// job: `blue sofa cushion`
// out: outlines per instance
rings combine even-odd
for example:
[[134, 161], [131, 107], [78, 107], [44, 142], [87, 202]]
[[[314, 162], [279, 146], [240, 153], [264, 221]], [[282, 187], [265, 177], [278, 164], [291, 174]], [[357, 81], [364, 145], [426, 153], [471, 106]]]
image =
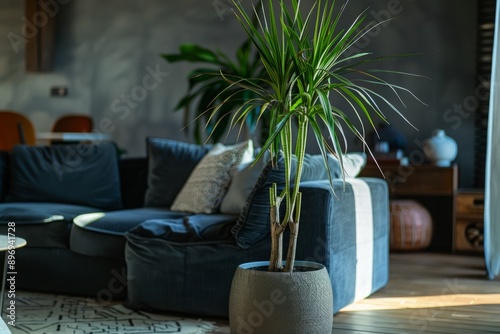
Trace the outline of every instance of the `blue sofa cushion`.
[[52, 202], [88, 206], [105, 210], [112, 210], [121, 208], [120, 182], [119, 178], [118, 163], [115, 144], [110, 143], [102, 143], [98, 145], [59, 145], [46, 147], [21, 145], [15, 146], [11, 154], [10, 181], [10, 188], [6, 198], [6, 202]]
[[83, 206], [55, 203], [28, 203], [19, 202], [15, 203], [0, 203], [0, 225], [1, 233], [6, 233], [7, 229], [7, 223], [12, 222], [16, 223], [15, 230], [16, 236], [24, 238], [28, 241], [27, 247], [46, 247], [67, 248], [71, 223], [74, 217], [84, 213], [95, 212], [97, 208]]
[[70, 236], [70, 249], [81, 254], [90, 256], [123, 259], [124, 255], [125, 240], [124, 234], [128, 231], [146, 220], [155, 218], [160, 219], [176, 220], [180, 219], [181, 223], [185, 214], [171, 211], [164, 208], [138, 208], [134, 209], [107, 212], [101, 212], [95, 211], [91, 213], [81, 215], [74, 218]]
[[201, 241], [210, 242], [214, 241], [217, 242], [229, 242], [234, 245], [234, 239], [231, 232], [232, 228], [238, 219], [238, 215], [226, 214], [211, 214], [209, 215], [203, 214], [194, 215], [185, 217], [184, 222], [185, 225], [193, 229]]
[[193, 170], [199, 162], [211, 148], [211, 145], [203, 146], [162, 138], [147, 138], [148, 170], [148, 185], [145, 197], [145, 206], [170, 208], [172, 204]]
[[231, 233], [231, 229], [239, 216], [223, 214], [197, 214], [195, 215], [187, 215], [180, 219], [153, 219], [147, 220], [128, 232], [146, 238], [156, 238], [172, 242], [184, 243], [211, 242], [235, 243]]
[[[159, 224], [155, 222], [148, 222], [140, 225], [126, 234], [127, 242], [125, 253], [128, 275], [134, 278], [128, 282], [128, 287], [126, 305], [129, 307], [157, 311], [172, 311], [222, 317], [228, 317], [228, 302], [232, 278], [238, 265], [244, 262], [261, 260], [269, 257], [270, 242], [265, 240], [247, 249], [242, 249], [232, 242], [217, 241], [183, 242], [175, 242], [170, 240], [173, 236], [173, 232], [167, 224]], [[231, 226], [237, 217], [226, 216], [215, 219], [221, 221], [227, 218], [227, 225]], [[193, 219], [200, 220], [192, 224], [199, 224], [209, 217], [202, 215]]]

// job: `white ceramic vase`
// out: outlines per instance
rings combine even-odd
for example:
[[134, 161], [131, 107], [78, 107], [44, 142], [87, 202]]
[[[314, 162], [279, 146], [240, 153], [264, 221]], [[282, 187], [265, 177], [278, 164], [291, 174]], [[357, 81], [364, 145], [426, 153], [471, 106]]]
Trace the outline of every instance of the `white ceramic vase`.
[[437, 129], [433, 131], [433, 136], [425, 140], [424, 143], [423, 149], [427, 159], [437, 166], [444, 167], [450, 166], [451, 162], [456, 158], [458, 149], [457, 148], [457, 144], [455, 140], [445, 134], [445, 131], [441, 129]]

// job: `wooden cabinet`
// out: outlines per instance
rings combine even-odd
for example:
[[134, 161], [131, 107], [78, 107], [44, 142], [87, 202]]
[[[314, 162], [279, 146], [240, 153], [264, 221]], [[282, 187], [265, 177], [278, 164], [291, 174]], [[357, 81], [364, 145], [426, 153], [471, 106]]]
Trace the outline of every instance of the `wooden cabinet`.
[[431, 165], [408, 166], [390, 165], [380, 165], [383, 175], [377, 166], [373, 165], [367, 165], [359, 175], [363, 177], [372, 177], [385, 178], [388, 184], [391, 198], [404, 198], [413, 199], [424, 205], [429, 211], [432, 217], [433, 223], [433, 234], [431, 243], [428, 249], [429, 251], [446, 252], [454, 252], [454, 231], [456, 216], [456, 201], [458, 182], [458, 169], [456, 165], [449, 167], [439, 167]]
[[481, 190], [469, 190], [458, 190], [457, 201], [456, 220], [455, 229], [454, 248], [456, 251], [479, 252], [483, 252], [484, 230], [484, 192]]
[[449, 167], [438, 167], [429, 165], [413, 166], [385, 166], [381, 165], [380, 169], [374, 165], [368, 165], [362, 171], [361, 175], [367, 177], [374, 177], [385, 178], [389, 186], [391, 194], [396, 196], [403, 195], [445, 196], [453, 195], [457, 192], [458, 177], [458, 173], [456, 165]]

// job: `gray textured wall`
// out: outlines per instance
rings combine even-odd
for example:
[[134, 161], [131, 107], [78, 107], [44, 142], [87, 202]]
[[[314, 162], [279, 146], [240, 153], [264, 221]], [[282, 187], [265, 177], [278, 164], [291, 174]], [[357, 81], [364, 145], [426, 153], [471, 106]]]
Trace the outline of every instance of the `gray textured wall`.
[[[98, 130], [110, 133], [119, 146], [126, 148], [129, 156], [144, 155], [144, 138], [149, 135], [190, 140], [180, 129], [182, 121], [182, 113], [173, 113], [172, 109], [186, 89], [186, 74], [191, 66], [181, 64], [169, 65], [159, 57], [160, 53], [176, 51], [182, 42], [192, 42], [229, 51], [241, 43], [243, 34], [234, 18], [227, 13], [221, 17], [214, 7], [214, 1], [188, 0], [183, 1], [147, 0], [142, 1], [120, 0], [99, 1], [95, 0], [60, 0], [56, 43], [56, 68], [51, 73], [27, 73], [24, 68], [24, 49], [22, 44], [17, 54], [8, 39], [9, 33], [22, 34], [23, 0], [1, 0], [0, 7], [0, 107], [21, 111], [31, 118], [39, 131], [49, 131], [53, 121], [61, 114], [74, 112], [89, 113], [95, 118]], [[409, 141], [408, 153], [417, 159], [419, 150], [417, 142], [430, 136], [433, 129], [442, 128], [459, 143], [460, 186], [470, 186], [472, 182], [473, 154], [473, 116], [464, 108], [462, 114], [452, 111], [454, 107], [474, 102], [475, 92], [475, 1], [425, 0], [414, 1], [406, 0], [351, 1], [349, 13], [356, 13], [368, 7], [368, 17], [375, 19], [391, 16], [396, 19], [380, 28], [380, 33], [370, 37], [362, 47], [381, 55], [414, 52], [428, 52], [427, 54], [391, 62], [390, 67], [430, 76], [431, 80], [410, 78], [398, 79], [398, 83], [407, 86], [427, 103], [428, 108], [409, 99], [405, 115], [417, 127], [417, 131], [388, 111], [389, 121], [405, 133]], [[50, 86], [68, 86], [68, 97], [49, 97]], [[160, 72], [155, 82], [150, 72]], [[225, 0], [218, 0], [219, 4], [229, 3]], [[353, 143], [351, 149], [358, 149]]]
[[444, 129], [448, 135], [456, 140], [458, 145], [458, 154], [456, 162], [459, 166], [459, 186], [464, 187], [471, 187], [473, 182], [474, 148], [474, 116], [472, 110], [485, 91], [485, 87], [476, 85], [475, 67], [476, 33], [476, 1], [423, 0], [415, 1], [382, 0], [376, 1], [358, 0], [349, 2], [352, 8], [356, 8], [355, 13], [368, 7], [368, 16], [377, 20], [389, 17], [394, 18], [382, 28], [379, 34], [370, 39], [366, 49], [378, 55], [385, 55], [423, 52], [426, 54], [398, 59], [390, 62], [388, 68], [416, 73], [429, 77], [431, 79], [419, 79], [408, 77], [394, 77], [397, 83], [408, 88], [427, 104], [423, 105], [403, 94], [407, 107], [402, 109], [403, 113], [416, 129], [389, 110], [386, 114], [391, 123], [406, 135], [408, 144], [406, 151], [411, 163], [415, 165], [421, 164], [423, 160], [422, 141], [432, 135], [432, 131], [437, 128]]

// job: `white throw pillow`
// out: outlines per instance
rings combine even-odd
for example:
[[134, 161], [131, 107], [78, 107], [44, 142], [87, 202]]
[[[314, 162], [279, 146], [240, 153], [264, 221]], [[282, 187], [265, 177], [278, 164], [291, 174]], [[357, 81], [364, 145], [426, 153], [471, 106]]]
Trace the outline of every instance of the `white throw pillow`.
[[[319, 154], [314, 155], [306, 154], [304, 158], [304, 163], [302, 173], [302, 181], [326, 180], [329, 178], [323, 157]], [[359, 152], [361, 153], [351, 153], [343, 154], [342, 158], [345, 175], [346, 178], [355, 178], [361, 171], [366, 163], [366, 154]], [[338, 158], [331, 154], [328, 154], [328, 164], [330, 175], [332, 179], [343, 178], [342, 171]], [[295, 157], [293, 162], [296, 163]]]
[[242, 164], [238, 167], [233, 176], [228, 190], [222, 201], [220, 212], [228, 214], [240, 214], [244, 207], [248, 198], [264, 168], [267, 164], [269, 160], [269, 154], [266, 152], [262, 158], [254, 164], [254, 161]]
[[350, 177], [351, 178], [357, 177], [361, 171], [365, 166], [367, 161], [366, 154], [361, 152], [354, 152], [352, 153], [348, 153], [343, 156], [343, 165], [345, 173], [346, 178]]
[[216, 144], [198, 164], [191, 174], [171, 206], [171, 210], [176, 211], [195, 213], [212, 213], [217, 212], [231, 180], [232, 175], [235, 169], [239, 164], [251, 161], [253, 154], [253, 142], [249, 140], [238, 144], [230, 146], [225, 146], [221, 144]]

